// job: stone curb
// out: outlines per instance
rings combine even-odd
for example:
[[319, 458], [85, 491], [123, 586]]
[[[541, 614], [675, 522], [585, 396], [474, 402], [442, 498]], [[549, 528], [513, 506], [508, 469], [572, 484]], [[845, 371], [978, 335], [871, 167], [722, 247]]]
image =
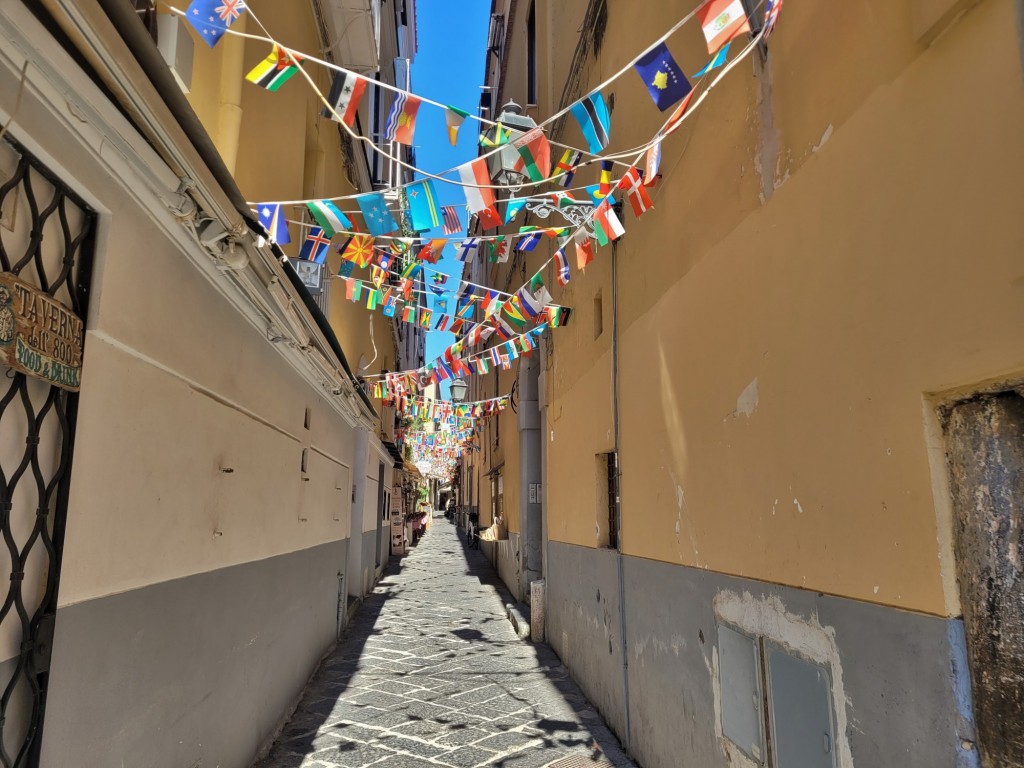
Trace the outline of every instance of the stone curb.
[[514, 604], [510, 603], [506, 603], [505, 607], [507, 616], [511, 623], [518, 637], [524, 640], [529, 639], [531, 634], [530, 625], [527, 619], [520, 609]]

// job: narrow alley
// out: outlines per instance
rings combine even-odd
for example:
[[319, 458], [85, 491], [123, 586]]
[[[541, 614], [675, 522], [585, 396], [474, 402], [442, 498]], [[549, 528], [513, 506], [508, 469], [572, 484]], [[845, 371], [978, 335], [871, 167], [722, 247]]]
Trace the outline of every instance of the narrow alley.
[[426, 765], [525, 768], [589, 766], [596, 768], [634, 765], [549, 647], [518, 639], [505, 615], [506, 592], [482, 552], [465, 548], [454, 527], [439, 516], [416, 548], [404, 559], [395, 559], [352, 622], [341, 642], [312, 679], [296, 712], [260, 768], [401, 768]]

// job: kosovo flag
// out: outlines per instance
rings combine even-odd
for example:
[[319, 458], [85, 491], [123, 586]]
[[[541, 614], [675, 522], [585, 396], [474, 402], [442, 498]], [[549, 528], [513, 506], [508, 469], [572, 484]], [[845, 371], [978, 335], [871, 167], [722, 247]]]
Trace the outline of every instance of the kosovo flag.
[[657, 107], [662, 111], [667, 110], [690, 93], [692, 87], [665, 44], [661, 43], [647, 53], [636, 62], [635, 69], [642, 79]]

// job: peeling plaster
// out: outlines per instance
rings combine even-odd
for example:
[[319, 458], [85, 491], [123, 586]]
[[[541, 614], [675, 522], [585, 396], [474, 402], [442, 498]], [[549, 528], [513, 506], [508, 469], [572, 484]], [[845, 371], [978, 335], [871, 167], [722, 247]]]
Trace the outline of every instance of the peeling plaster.
[[832, 124], [829, 124], [819, 141], [812, 149], [812, 153], [816, 153], [818, 151], [828, 142], [832, 135], [834, 128]]
[[[832, 703], [835, 720], [835, 752], [838, 768], [854, 768], [848, 736], [849, 719], [847, 710], [853, 708], [845, 693], [842, 665], [836, 641], [836, 633], [833, 627], [821, 625], [816, 615], [808, 619], [788, 612], [779, 596], [756, 597], [745, 591], [742, 595], [730, 590], [722, 590], [715, 595], [713, 606], [716, 617], [752, 636], [762, 636], [780, 646], [788, 652], [829, 668], [832, 680]], [[735, 750], [729, 750], [721, 732], [721, 696], [716, 653], [712, 678], [715, 702], [716, 732], [733, 768], [745, 768], [753, 764]]]
[[735, 419], [742, 415], [749, 418], [755, 411], [759, 403], [758, 378], [755, 377], [747, 386], [739, 396], [736, 403], [736, 407], [732, 415]]
[[793, 498], [793, 503], [797, 509], [798, 513], [803, 514], [804, 511], [801, 504], [800, 503], [797, 498]]

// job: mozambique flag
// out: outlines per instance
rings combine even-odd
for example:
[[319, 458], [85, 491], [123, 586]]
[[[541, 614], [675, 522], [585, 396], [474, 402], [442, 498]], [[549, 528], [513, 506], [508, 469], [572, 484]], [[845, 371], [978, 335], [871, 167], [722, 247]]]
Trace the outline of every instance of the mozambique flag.
[[298, 67], [294, 61], [301, 61], [302, 57], [297, 54], [290, 54], [274, 43], [271, 53], [246, 75], [246, 80], [266, 89], [272, 92], [276, 91], [288, 80], [297, 73]]

